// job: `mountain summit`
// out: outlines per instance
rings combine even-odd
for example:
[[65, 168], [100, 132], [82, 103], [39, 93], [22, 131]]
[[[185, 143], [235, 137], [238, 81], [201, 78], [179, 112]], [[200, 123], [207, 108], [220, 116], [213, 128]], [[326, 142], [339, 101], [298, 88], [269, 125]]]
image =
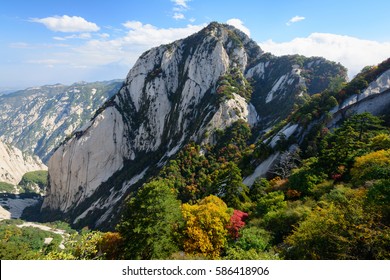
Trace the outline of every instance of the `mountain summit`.
[[158, 172], [165, 163], [190, 141], [206, 144], [214, 141], [216, 131], [222, 130], [239, 120], [245, 121], [258, 132], [271, 126], [288, 115], [293, 108], [295, 102], [305, 95], [321, 92], [335, 79], [346, 79], [346, 69], [340, 65], [321, 58], [307, 58], [300, 56], [277, 57], [264, 53], [259, 46], [242, 32], [231, 26], [216, 23], [212, 23], [201, 31], [181, 40], [154, 48], [142, 54], [129, 73], [122, 88], [100, 108], [90, 122], [72, 133], [68, 140], [58, 147], [49, 162], [49, 187], [42, 208], [42, 214], [52, 218], [65, 217], [76, 226], [83, 226], [107, 228], [118, 215], [123, 201], [130, 192], [136, 190], [147, 180]]

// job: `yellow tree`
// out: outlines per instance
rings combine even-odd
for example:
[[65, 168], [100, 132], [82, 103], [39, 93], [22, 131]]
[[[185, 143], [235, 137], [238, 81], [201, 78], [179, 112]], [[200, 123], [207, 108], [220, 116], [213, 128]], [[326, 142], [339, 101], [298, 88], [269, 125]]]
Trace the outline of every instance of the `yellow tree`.
[[368, 180], [385, 179], [390, 178], [390, 149], [388, 150], [381, 150], [369, 153], [360, 157], [356, 157], [354, 165], [351, 171], [352, 178], [355, 182], [359, 184], [363, 183]]
[[182, 204], [182, 211], [185, 222], [184, 237], [183, 247], [185, 252], [192, 255], [213, 259], [218, 259], [222, 251], [227, 244], [227, 240], [228, 232], [226, 228], [230, 221], [231, 211], [221, 199], [213, 195], [211, 195], [201, 200], [198, 204], [191, 205], [189, 204]]

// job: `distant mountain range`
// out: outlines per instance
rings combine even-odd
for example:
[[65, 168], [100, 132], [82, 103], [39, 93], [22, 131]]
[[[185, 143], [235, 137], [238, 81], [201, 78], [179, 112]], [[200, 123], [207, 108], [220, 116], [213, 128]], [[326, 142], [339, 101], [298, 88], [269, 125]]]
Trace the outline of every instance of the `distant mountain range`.
[[16, 89], [0, 88], [0, 96], [12, 93], [13, 92], [17, 91]]
[[78, 127], [90, 119], [98, 108], [110, 97], [116, 93], [122, 85], [123, 80], [113, 80], [113, 81], [89, 83], [80, 82], [69, 86], [59, 84], [30, 88], [18, 91], [5, 95], [0, 96], [0, 139], [4, 142], [9, 143], [21, 150], [27, 154], [39, 156], [46, 163], [55, 148], [69, 135]]

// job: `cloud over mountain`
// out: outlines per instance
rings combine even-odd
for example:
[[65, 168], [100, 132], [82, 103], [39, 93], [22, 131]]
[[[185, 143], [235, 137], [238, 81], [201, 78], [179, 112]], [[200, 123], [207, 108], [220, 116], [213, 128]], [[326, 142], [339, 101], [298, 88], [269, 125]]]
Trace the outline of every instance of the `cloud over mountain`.
[[234, 18], [227, 20], [227, 24], [231, 25], [235, 27], [243, 32], [247, 35], [250, 36], [250, 29], [245, 26], [243, 21], [237, 18]]
[[339, 62], [348, 68], [350, 78], [357, 74], [362, 68], [368, 65], [375, 65], [389, 57], [390, 57], [390, 42], [382, 42], [360, 39], [355, 37], [339, 35], [327, 33], [313, 33], [306, 37], [299, 37], [287, 42], [276, 42], [272, 40], [258, 43], [265, 51], [270, 52], [276, 55], [299, 54], [307, 56], [321, 56], [334, 61]]
[[95, 23], [89, 22], [83, 18], [78, 16], [72, 16], [64, 15], [62, 16], [57, 16], [42, 18], [34, 18], [30, 20], [33, 22], [40, 23], [46, 26], [50, 30], [58, 32], [95, 32], [101, 29]]

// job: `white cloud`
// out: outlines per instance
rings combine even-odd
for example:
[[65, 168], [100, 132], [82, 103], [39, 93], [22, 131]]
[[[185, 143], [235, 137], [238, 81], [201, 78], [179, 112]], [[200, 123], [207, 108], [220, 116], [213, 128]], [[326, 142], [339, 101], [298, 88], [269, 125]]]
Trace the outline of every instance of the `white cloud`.
[[66, 48], [70, 46], [67, 44], [59, 44], [61, 43], [53, 44], [36, 44], [20, 42], [16, 42], [18, 43], [12, 43], [8, 45], [10, 47], [8, 48], [23, 49], [29, 49], [40, 50], [58, 48]]
[[34, 18], [30, 21], [43, 24], [49, 29], [53, 31], [66, 32], [95, 32], [101, 29], [94, 23], [86, 21], [84, 18], [76, 16], [70, 16], [64, 15], [62, 16], [58, 16], [42, 18]]
[[110, 36], [110, 34], [106, 33], [102, 33], [97, 35], [101, 38], [109, 38]]
[[[100, 33], [92, 34], [92, 38], [86, 41], [70, 40], [68, 45], [63, 44], [37, 45], [28, 45], [24, 43], [14, 44], [13, 48], [33, 48], [38, 51], [30, 52], [29, 58], [24, 61], [23, 66], [18, 65], [19, 72], [29, 73], [24, 75], [29, 78], [29, 83], [35, 85], [60, 82], [65, 83], [70, 83], [79, 80], [103, 80], [115, 78], [124, 78], [130, 69], [142, 53], [153, 47], [173, 42], [175, 40], [184, 38], [202, 29], [206, 25], [191, 25], [181, 28], [159, 28], [149, 24], [145, 24], [135, 21], [128, 21], [122, 25], [127, 28], [124, 34], [122, 30], [120, 37], [111, 37]], [[13, 71], [16, 73], [16, 67]], [[27, 80], [23, 81], [28, 84]], [[121, 33], [114, 33], [117, 35]]]
[[67, 62], [56, 59], [43, 59], [39, 60], [31, 60], [25, 61], [30, 64], [34, 64], [41, 65], [48, 68], [53, 68], [58, 65], [67, 64], [65, 63]]
[[60, 64], [64, 63], [64, 61], [53, 59], [43, 59], [41, 60], [28, 60], [27, 63], [36, 64], [42, 64], [46, 65], [49, 64], [51, 65], [56, 64]]
[[28, 43], [22, 42], [18, 42], [16, 43], [12, 43], [8, 46], [11, 48], [21, 49], [25, 49], [30, 48], [30, 45]]
[[119, 40], [124, 42], [124, 44], [135, 44], [145, 46], [143, 47], [148, 48], [171, 42], [188, 36], [198, 31], [206, 25], [188, 25], [183, 28], [159, 28], [149, 24], [144, 24], [138, 21], [129, 21], [123, 24], [126, 28], [130, 29], [126, 35], [126, 36]]
[[294, 23], [301, 21], [305, 19], [305, 17], [299, 16], [295, 16], [289, 20], [286, 24], [288, 26], [289, 26]]
[[244, 21], [243, 23], [240, 19], [234, 18], [227, 20], [227, 24], [231, 25], [235, 27], [243, 32], [250, 37], [250, 30], [245, 26], [244, 25]]
[[137, 29], [142, 28], [143, 25], [142, 22], [136, 21], [128, 21], [122, 24], [122, 25], [127, 28], [130, 29]]
[[170, 0], [176, 4], [174, 5], [183, 9], [188, 9], [187, 1], [188, 2], [190, 2], [190, 0]]
[[173, 13], [174, 11], [172, 18], [176, 20], [186, 19], [185, 18], [184, 12], [185, 12], [191, 8], [186, 4], [192, 0], [172, 0], [170, 1], [174, 3], [174, 7], [172, 9]]
[[92, 37], [90, 33], [83, 33], [79, 34], [75, 34], [67, 36], [61, 37], [59, 36], [53, 37], [53, 39], [63, 41], [70, 39], [82, 39], [86, 40], [91, 38]]
[[259, 43], [260, 47], [265, 51], [270, 52], [276, 55], [299, 54], [307, 56], [321, 56], [327, 59], [338, 62], [348, 68], [350, 78], [357, 74], [363, 67], [370, 65], [375, 65], [390, 57], [390, 42], [380, 42], [360, 39], [354, 37], [323, 33], [314, 33], [304, 38], [296, 38], [291, 41], [287, 42], [278, 43], [271, 40]]
[[181, 19], [185, 19], [185, 17], [183, 13], [174, 13], [173, 18], [177, 20]]

